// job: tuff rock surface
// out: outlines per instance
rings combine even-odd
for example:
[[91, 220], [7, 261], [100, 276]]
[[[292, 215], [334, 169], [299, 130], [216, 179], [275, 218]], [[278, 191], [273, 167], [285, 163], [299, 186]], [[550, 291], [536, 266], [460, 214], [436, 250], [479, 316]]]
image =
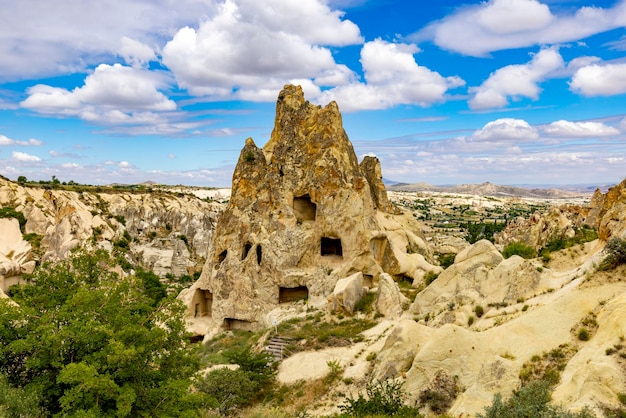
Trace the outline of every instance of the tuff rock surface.
[[421, 228], [411, 215], [396, 215], [387, 200], [378, 160], [367, 156], [360, 165], [342, 124], [342, 118], [336, 103], [332, 102], [324, 107], [314, 105], [305, 100], [301, 87], [287, 85], [279, 94], [276, 107], [275, 125], [268, 143], [259, 149], [250, 137], [242, 150], [233, 175], [231, 199], [228, 206], [219, 216], [210, 253], [200, 279], [180, 296], [188, 305], [190, 329], [202, 334], [221, 328], [256, 329], [270, 325], [267, 314], [282, 305], [301, 299], [316, 307], [325, 306], [338, 281], [356, 273], [362, 273], [366, 287], [374, 286], [384, 271], [395, 277], [408, 276], [416, 282], [422, 280], [427, 271], [441, 271], [440, 267], [431, 264], [431, 253], [421, 234]]
[[[71, 191], [24, 186], [0, 177], [0, 207], [13, 209], [23, 214], [26, 221], [21, 232], [16, 219], [0, 219], [0, 247], [4, 248], [0, 264], [5, 272], [0, 275], [14, 277], [13, 282], [23, 273], [31, 272], [36, 262], [65, 258], [75, 247], [101, 248], [111, 251], [116, 243], [128, 249], [123, 255], [126, 259], [154, 272], [161, 277], [170, 274], [177, 278], [200, 270], [206, 259], [214, 224], [222, 205], [198, 199], [194, 196], [180, 193], [152, 192], [145, 193], [126, 191]], [[35, 242], [34, 247], [22, 238], [26, 237]]]

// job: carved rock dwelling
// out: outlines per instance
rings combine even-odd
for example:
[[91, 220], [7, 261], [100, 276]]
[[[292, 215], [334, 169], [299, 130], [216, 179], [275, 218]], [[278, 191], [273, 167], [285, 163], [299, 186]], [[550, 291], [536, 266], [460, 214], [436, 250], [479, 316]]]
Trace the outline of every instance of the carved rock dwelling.
[[[361, 165], [342, 126], [342, 118], [335, 101], [324, 107], [314, 105], [305, 100], [301, 87], [288, 85], [279, 93], [274, 128], [268, 143], [261, 150], [250, 137], [242, 150], [233, 175], [232, 194], [228, 207], [219, 216], [210, 253], [199, 280], [179, 296], [188, 304], [189, 328], [199, 336], [222, 329], [256, 329], [271, 325], [277, 308], [292, 306], [300, 300], [317, 307], [325, 306], [338, 281], [359, 273], [353, 278], [362, 282], [359, 288], [375, 286], [382, 272], [395, 278], [406, 277], [419, 282], [429, 270], [439, 271], [441, 267], [430, 265], [431, 254], [421, 235], [421, 227], [410, 214], [395, 213], [388, 201], [377, 158], [365, 157]], [[350, 310], [352, 306], [333, 303], [336, 308]]]

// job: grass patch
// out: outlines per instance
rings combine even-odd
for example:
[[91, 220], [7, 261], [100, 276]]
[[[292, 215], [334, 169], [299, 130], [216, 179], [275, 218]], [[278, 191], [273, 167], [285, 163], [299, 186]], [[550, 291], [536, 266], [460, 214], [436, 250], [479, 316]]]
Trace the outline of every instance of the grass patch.
[[295, 342], [294, 346], [289, 348], [293, 351], [312, 350], [317, 350], [328, 347], [348, 346], [363, 340], [363, 338], [360, 334], [364, 331], [376, 325], [377, 321], [364, 318], [349, 317], [340, 320], [332, 319], [329, 321], [323, 321], [320, 314], [310, 315], [303, 320], [302, 319], [283, 322], [278, 327], [278, 333], [283, 336], [291, 339]]

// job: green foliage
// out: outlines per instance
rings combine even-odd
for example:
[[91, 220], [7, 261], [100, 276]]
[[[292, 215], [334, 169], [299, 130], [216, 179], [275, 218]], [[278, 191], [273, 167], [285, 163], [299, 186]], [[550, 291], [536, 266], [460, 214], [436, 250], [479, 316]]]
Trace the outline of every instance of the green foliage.
[[373, 311], [374, 303], [377, 297], [377, 294], [373, 292], [366, 292], [361, 298], [355, 305], [354, 312], [361, 312], [367, 314], [371, 313]]
[[564, 237], [555, 237], [548, 242], [540, 251], [539, 253], [546, 262], [549, 261], [549, 254], [553, 252], [572, 247], [572, 246], [592, 241], [597, 239], [597, 231], [593, 228], [587, 225], [584, 225], [578, 228], [575, 228], [573, 237], [568, 238]]
[[438, 274], [433, 271], [429, 271], [425, 274], [424, 279], [426, 286], [430, 285], [433, 282], [438, 278]]
[[161, 282], [159, 278], [154, 272], [150, 271], [146, 271], [140, 268], [136, 271], [135, 276], [140, 280], [144, 290], [144, 294], [149, 297], [152, 301], [151, 306], [157, 306], [161, 301], [167, 297], [167, 287]]
[[232, 352], [227, 355], [227, 359], [231, 362], [240, 366], [240, 369], [251, 374], [253, 380], [262, 385], [264, 385], [270, 382], [274, 379], [276, 372], [273, 355], [265, 350], [258, 353], [254, 352], [247, 346], [243, 348]]
[[577, 336], [580, 341], [587, 341], [590, 339], [590, 335], [589, 331], [585, 328], [580, 328], [582, 329], [579, 329]]
[[536, 255], [534, 248], [522, 242], [511, 242], [504, 248], [502, 254], [505, 259], [507, 259], [514, 255], [518, 255], [526, 259], [530, 259], [535, 257]]
[[236, 371], [226, 368], [220, 368], [212, 371], [193, 384], [196, 389], [210, 398], [214, 402], [214, 406], [220, 413], [230, 415], [242, 408], [250, 405], [255, 401], [262, 399], [272, 388], [275, 378], [276, 371], [273, 357], [270, 353], [263, 351], [259, 353], [254, 352], [247, 345], [244, 348], [230, 352], [228, 358], [231, 362], [240, 366]]
[[251, 151], [247, 151], [244, 155], [244, 161], [251, 163], [255, 161], [255, 156], [253, 152]]
[[599, 270], [608, 270], [616, 268], [618, 266], [626, 263], [626, 240], [614, 237], [610, 239], [607, 243], [604, 249], [606, 256], [599, 266]]
[[114, 218], [116, 221], [125, 226], [126, 224], [126, 220], [124, 216], [122, 215], [115, 215]]
[[361, 333], [375, 325], [376, 321], [368, 319], [352, 317], [343, 319], [339, 321], [322, 321], [320, 317], [311, 315], [308, 320], [297, 324], [289, 321], [281, 323], [278, 327], [279, 334], [294, 340], [306, 340], [306, 345], [298, 344], [293, 348], [300, 349], [319, 349], [334, 346], [346, 346], [363, 340]]
[[368, 383], [366, 387], [366, 396], [359, 394], [357, 398], [352, 397], [347, 397], [344, 403], [338, 406], [341, 412], [341, 417], [365, 417], [375, 415], [402, 417], [411, 417], [420, 418], [422, 416], [415, 407], [405, 406], [403, 402], [404, 392], [402, 388], [403, 382], [391, 380], [385, 381], [377, 381]]
[[226, 368], [219, 368], [208, 373], [206, 376], [194, 383], [195, 388], [209, 397], [211, 406], [216, 409], [219, 413], [227, 415], [233, 414], [239, 409], [252, 404], [256, 396], [258, 385], [251, 377], [250, 374], [242, 370], [233, 370]]
[[45, 413], [39, 406], [39, 398], [36, 393], [29, 392], [20, 388], [15, 388], [10, 385], [7, 378], [4, 374], [0, 374], [0, 417], [7, 418], [33, 418], [44, 417]]
[[18, 183], [22, 184], [27, 182], [28, 181], [26, 177], [22, 175], [20, 176], [18, 176], [17, 181]]
[[20, 230], [24, 233], [24, 228], [27, 221], [23, 213], [19, 211], [15, 210], [15, 208], [9, 207], [0, 208], [0, 218], [13, 218], [17, 219], [20, 226]]
[[494, 235], [499, 232], [503, 230], [506, 226], [506, 221], [499, 223], [497, 221], [493, 222], [480, 222], [478, 223], [472, 222], [460, 225], [466, 229], [466, 233], [464, 237], [470, 244], [476, 243], [478, 241], [484, 239], [494, 242]]
[[100, 251], [93, 254], [75, 253], [67, 260], [42, 265], [28, 278], [32, 284], [11, 287], [11, 295], [18, 306], [0, 299], [0, 372], [7, 375], [10, 384], [38, 397], [48, 413], [64, 416], [179, 416], [196, 411], [199, 399], [188, 393], [190, 379], [199, 367], [198, 361], [187, 346], [183, 319], [184, 307], [175, 299], [164, 299], [154, 307], [154, 300], [147, 296], [142, 281], [134, 276], [122, 278], [113, 272], [112, 261], [106, 252]]
[[568, 412], [561, 407], [549, 404], [551, 397], [550, 385], [547, 381], [536, 380], [524, 386], [513, 394], [508, 400], [503, 401], [501, 394], [496, 394], [491, 405], [485, 408], [483, 414], [478, 413], [477, 418], [533, 418], [537, 417], [546, 418], [594, 418], [595, 414], [590, 409], [586, 408], [577, 413]]
[[484, 314], [484, 308], [480, 305], [476, 305], [474, 309], [474, 312], [478, 318], [481, 318]]
[[455, 261], [456, 254], [449, 253], [451, 254], [442, 254], [438, 256], [439, 265], [444, 269], [445, 269], [454, 264], [454, 259]]

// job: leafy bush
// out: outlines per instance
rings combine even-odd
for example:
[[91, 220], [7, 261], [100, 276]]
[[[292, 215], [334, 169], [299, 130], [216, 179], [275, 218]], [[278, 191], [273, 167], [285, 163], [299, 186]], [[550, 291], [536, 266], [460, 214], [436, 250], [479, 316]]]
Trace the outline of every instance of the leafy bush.
[[519, 242], [510, 242], [504, 249], [502, 253], [503, 257], [507, 259], [514, 255], [518, 255], [526, 259], [534, 258], [536, 255], [535, 249], [525, 243]]
[[438, 256], [439, 265], [444, 269], [445, 269], [453, 264], [456, 256], [456, 254], [455, 254], [449, 253], [451, 254], [443, 254]]
[[39, 398], [41, 406], [52, 416], [180, 416], [197, 411], [197, 398], [188, 393], [191, 377], [199, 368], [197, 358], [187, 345], [183, 318], [184, 306], [174, 299], [167, 299], [154, 306], [135, 276], [119, 277], [112, 269], [113, 262], [105, 251], [100, 251], [93, 254], [75, 253], [68, 259], [42, 265], [28, 278], [31, 284], [13, 286], [10, 291], [16, 306], [4, 298], [0, 301], [0, 372], [7, 376], [9, 384]]
[[220, 368], [210, 372], [204, 377], [198, 380], [194, 385], [197, 390], [209, 396], [212, 406], [222, 414], [232, 414], [241, 408], [250, 405], [256, 397], [259, 384], [252, 379], [250, 374], [240, 369], [236, 370], [232, 370], [227, 368]]
[[517, 391], [507, 400], [503, 402], [501, 394], [496, 394], [491, 405], [485, 408], [484, 412], [477, 415], [477, 418], [532, 418], [536, 417], [549, 418], [595, 418], [595, 414], [590, 409], [586, 408], [577, 413], [568, 412], [561, 407], [549, 404], [551, 397], [550, 385], [547, 381], [537, 380], [528, 384]]
[[600, 270], [608, 270], [613, 269], [622, 264], [626, 264], [626, 240], [614, 237], [610, 239], [605, 246], [604, 250], [607, 255], [601, 263], [599, 267]]
[[484, 314], [484, 308], [480, 305], [476, 305], [474, 309], [474, 312], [478, 318], [481, 318]]
[[364, 417], [378, 414], [384, 416], [407, 417], [413, 417], [417, 418], [422, 417], [417, 408], [403, 405], [403, 399], [404, 393], [402, 389], [403, 382], [392, 380], [369, 382], [366, 387], [366, 396], [359, 394], [358, 398], [347, 397], [345, 403], [338, 405], [343, 417]]
[[424, 279], [426, 286], [430, 285], [433, 282], [438, 278], [438, 274], [433, 271], [430, 271], [425, 274]]
[[587, 341], [590, 339], [590, 335], [588, 330], [585, 328], [581, 328], [578, 332], [577, 336], [580, 341]]
[[44, 417], [45, 413], [39, 406], [39, 398], [36, 393], [26, 391], [20, 388], [15, 388], [10, 385], [7, 378], [4, 374], [0, 374], [0, 417], [7, 418], [35, 418]]

